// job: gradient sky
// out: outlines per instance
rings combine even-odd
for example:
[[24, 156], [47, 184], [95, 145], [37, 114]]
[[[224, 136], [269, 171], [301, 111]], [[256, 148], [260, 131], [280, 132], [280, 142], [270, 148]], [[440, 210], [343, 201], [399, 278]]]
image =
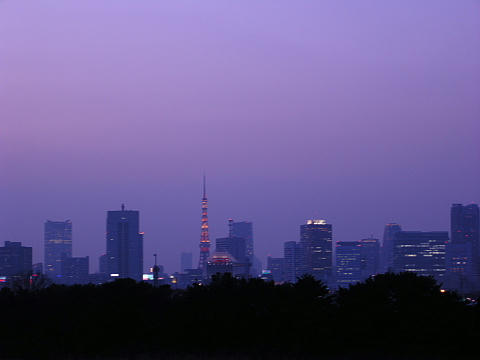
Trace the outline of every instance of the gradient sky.
[[180, 251], [192, 251], [197, 262], [200, 231], [201, 172], [207, 171], [212, 240], [227, 233], [227, 218], [254, 221], [256, 253], [263, 262], [267, 254], [282, 256], [283, 241], [298, 240], [300, 226], [308, 217], [324, 218], [334, 225], [334, 241], [358, 240], [370, 235], [381, 236], [385, 222], [397, 221], [407, 230], [449, 230], [449, 204], [480, 202], [480, 0], [400, 0], [396, 1], [298, 0], [226, 1], [90, 0], [2, 0], [0, 4], [0, 241], [20, 241], [34, 248], [34, 261], [43, 261], [43, 221], [72, 219], [75, 256], [91, 255], [91, 271], [98, 269], [98, 256], [105, 252], [105, 211], [119, 208], [121, 203], [141, 211], [141, 227], [145, 232], [145, 266], [150, 265], [155, 251], [168, 272], [178, 271]]

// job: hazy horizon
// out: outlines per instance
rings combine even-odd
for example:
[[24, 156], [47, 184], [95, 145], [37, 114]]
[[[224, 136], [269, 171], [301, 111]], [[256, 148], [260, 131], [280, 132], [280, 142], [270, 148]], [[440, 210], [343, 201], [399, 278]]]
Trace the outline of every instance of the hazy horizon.
[[148, 268], [155, 252], [169, 273], [179, 270], [181, 251], [193, 252], [196, 267], [199, 252], [202, 175], [206, 171], [212, 250], [216, 239], [227, 234], [227, 219], [254, 222], [255, 253], [264, 263], [266, 255], [282, 256], [283, 242], [299, 239], [299, 226], [308, 218], [323, 218], [333, 225], [334, 241], [351, 241], [373, 236], [381, 238], [385, 222], [398, 222], [406, 230], [449, 230], [449, 210], [452, 203], [480, 203], [480, 22], [478, 1], [346, 1], [266, 0], [261, 2], [185, 1], [172, 2], [117, 0], [51, 0], [21, 1], [0, 1], [0, 241], [19, 241], [33, 248], [34, 262], [43, 262], [43, 224], [45, 220], [73, 220], [73, 256], [90, 256], [90, 271], [98, 270], [98, 257], [105, 252], [106, 211], [120, 209], [121, 203], [140, 212], [141, 230], [145, 231], [144, 264]]

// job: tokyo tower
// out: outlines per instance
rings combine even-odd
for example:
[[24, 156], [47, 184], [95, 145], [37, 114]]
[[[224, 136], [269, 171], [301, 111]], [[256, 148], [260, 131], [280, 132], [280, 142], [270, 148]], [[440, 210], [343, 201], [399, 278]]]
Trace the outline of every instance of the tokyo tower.
[[199, 269], [202, 269], [205, 274], [206, 271], [207, 261], [209, 257], [210, 253], [210, 247], [211, 243], [209, 237], [208, 212], [208, 201], [206, 193], [206, 178], [204, 174], [203, 179], [203, 195], [201, 204], [202, 204], [201, 229], [200, 246]]

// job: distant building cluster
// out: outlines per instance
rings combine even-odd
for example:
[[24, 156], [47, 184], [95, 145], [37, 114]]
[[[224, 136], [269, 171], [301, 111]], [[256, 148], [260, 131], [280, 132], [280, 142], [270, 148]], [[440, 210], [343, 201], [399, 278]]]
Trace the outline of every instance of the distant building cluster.
[[32, 248], [23, 246], [18, 242], [7, 241], [0, 249], [0, 286], [9, 286], [26, 278], [43, 277], [54, 283], [69, 285], [93, 283], [98, 284], [121, 278], [129, 278], [154, 284], [169, 284], [177, 288], [184, 288], [195, 283], [201, 284], [209, 281], [216, 274], [230, 273], [234, 276], [244, 278], [257, 277], [277, 283], [294, 282], [303, 275], [310, 275], [326, 284], [331, 288], [346, 287], [384, 272], [412, 272], [437, 279], [447, 288], [466, 293], [480, 290], [479, 206], [475, 204], [468, 205], [452, 204], [450, 231], [406, 231], [397, 223], [386, 224], [382, 240], [372, 237], [354, 241], [333, 241], [333, 226], [324, 220], [310, 219], [300, 226], [298, 241], [286, 241], [283, 246], [283, 258], [268, 257], [264, 271], [254, 253], [253, 222], [229, 220], [227, 236], [215, 239], [215, 251], [211, 252], [208, 219], [208, 202], [204, 178], [202, 206], [199, 264], [193, 267], [193, 256], [191, 252], [182, 252], [180, 260], [180, 271], [167, 275], [162, 266], [155, 264], [148, 272], [144, 272], [143, 248], [144, 236], [139, 227], [140, 219], [139, 211], [127, 210], [124, 205], [118, 210], [107, 212], [106, 231], [106, 253], [99, 258], [99, 272], [92, 274], [89, 270], [89, 257], [74, 257], [72, 250], [72, 221], [46, 221], [44, 225], [44, 263], [32, 264]]

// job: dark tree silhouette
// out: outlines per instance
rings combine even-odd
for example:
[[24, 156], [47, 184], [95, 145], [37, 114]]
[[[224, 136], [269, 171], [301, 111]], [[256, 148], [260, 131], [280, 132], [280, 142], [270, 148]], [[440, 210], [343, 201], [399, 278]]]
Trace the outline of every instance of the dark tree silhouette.
[[389, 358], [430, 359], [460, 357], [463, 352], [474, 349], [479, 335], [479, 307], [469, 306], [454, 293], [442, 292], [440, 286], [432, 279], [405, 273], [379, 275], [366, 281], [332, 293], [319, 281], [310, 276], [301, 277], [296, 284], [287, 283], [280, 285], [258, 279], [237, 279], [229, 274], [214, 276], [210, 284], [203, 285], [195, 284], [184, 290], [173, 290], [168, 286], [156, 287], [126, 279], [100, 285], [76, 285], [24, 286], [13, 289], [5, 288], [0, 291], [0, 307], [3, 311], [0, 333], [0, 358], [137, 358], [216, 358], [301, 359], [331, 358], [380, 359]]

